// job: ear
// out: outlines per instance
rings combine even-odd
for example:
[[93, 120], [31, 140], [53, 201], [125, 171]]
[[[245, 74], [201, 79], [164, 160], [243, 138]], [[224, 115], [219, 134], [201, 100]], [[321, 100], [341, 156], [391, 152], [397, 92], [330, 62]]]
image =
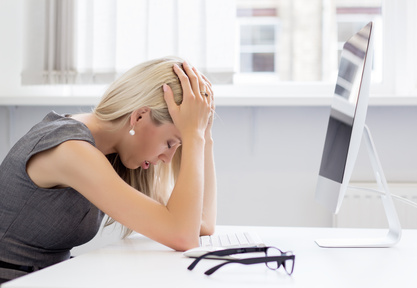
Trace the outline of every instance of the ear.
[[142, 118], [145, 114], [149, 112], [151, 110], [147, 107], [142, 107], [133, 111], [130, 117], [130, 127], [134, 127]]

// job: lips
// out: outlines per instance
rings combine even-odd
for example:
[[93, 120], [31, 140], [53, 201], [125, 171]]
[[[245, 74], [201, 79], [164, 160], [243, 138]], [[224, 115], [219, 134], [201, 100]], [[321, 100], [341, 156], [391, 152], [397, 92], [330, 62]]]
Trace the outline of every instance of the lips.
[[144, 169], [145, 170], [149, 168], [150, 166], [150, 162], [148, 161], [144, 161], [141, 166], [143, 170]]

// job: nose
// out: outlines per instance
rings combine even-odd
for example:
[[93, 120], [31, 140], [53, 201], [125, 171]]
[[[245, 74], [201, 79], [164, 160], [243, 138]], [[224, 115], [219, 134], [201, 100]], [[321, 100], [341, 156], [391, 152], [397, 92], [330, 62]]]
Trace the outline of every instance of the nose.
[[171, 147], [171, 149], [167, 148], [164, 152], [159, 155], [158, 159], [165, 163], [169, 163], [171, 162], [174, 155], [177, 149], [177, 147]]

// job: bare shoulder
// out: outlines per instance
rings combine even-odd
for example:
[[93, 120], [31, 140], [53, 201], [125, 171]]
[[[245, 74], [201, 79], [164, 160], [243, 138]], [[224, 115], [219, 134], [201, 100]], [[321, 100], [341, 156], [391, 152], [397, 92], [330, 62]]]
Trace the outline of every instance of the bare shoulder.
[[27, 171], [29, 176], [35, 184], [42, 188], [63, 187], [75, 187], [73, 181], [85, 174], [90, 177], [94, 174], [107, 171], [107, 174], [116, 174], [104, 155], [96, 148], [88, 142], [77, 140], [69, 140], [51, 149], [39, 153], [33, 156], [27, 163]]

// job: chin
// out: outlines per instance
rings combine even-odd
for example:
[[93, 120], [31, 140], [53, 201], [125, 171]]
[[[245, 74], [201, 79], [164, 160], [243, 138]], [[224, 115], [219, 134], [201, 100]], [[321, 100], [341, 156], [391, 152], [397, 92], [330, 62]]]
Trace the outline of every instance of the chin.
[[129, 169], [134, 170], [138, 169], [140, 166], [141, 165], [136, 165], [132, 163], [126, 163], [126, 162], [122, 160], [123, 161], [121, 161], [124, 166]]
[[141, 167], [140, 165], [125, 165], [126, 168], [133, 170], [135, 170]]

